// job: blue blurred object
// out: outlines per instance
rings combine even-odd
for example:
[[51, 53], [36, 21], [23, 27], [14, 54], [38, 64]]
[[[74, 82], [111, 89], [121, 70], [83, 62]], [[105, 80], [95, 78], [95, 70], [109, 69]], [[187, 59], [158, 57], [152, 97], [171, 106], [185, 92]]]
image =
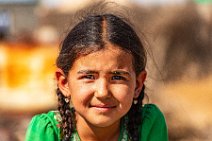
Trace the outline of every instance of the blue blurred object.
[[0, 0], [0, 5], [3, 4], [33, 4], [38, 2], [38, 0]]

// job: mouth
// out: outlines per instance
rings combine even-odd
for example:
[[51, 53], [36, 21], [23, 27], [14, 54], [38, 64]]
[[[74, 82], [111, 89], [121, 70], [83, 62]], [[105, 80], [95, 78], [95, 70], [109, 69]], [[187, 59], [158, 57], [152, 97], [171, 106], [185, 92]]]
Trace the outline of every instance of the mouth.
[[90, 107], [101, 108], [115, 108], [117, 106], [109, 105], [90, 105]]
[[114, 105], [91, 105], [88, 107], [93, 108], [100, 111], [105, 111], [105, 112], [113, 109], [117, 107]]

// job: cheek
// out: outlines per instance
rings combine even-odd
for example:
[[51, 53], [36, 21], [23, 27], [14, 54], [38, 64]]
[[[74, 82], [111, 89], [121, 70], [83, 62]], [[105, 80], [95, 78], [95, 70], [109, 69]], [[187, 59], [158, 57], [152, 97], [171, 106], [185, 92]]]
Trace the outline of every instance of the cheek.
[[119, 102], [124, 104], [125, 105], [131, 105], [131, 104], [133, 100], [134, 95], [134, 91], [132, 87], [126, 86], [119, 87], [117, 86], [113, 88], [113, 92], [112, 92], [114, 96]]
[[79, 104], [86, 105], [87, 105], [90, 100], [92, 97], [93, 91], [92, 87], [88, 86], [89, 85], [84, 85], [75, 83], [74, 85], [70, 85], [70, 89], [71, 99], [74, 106]]

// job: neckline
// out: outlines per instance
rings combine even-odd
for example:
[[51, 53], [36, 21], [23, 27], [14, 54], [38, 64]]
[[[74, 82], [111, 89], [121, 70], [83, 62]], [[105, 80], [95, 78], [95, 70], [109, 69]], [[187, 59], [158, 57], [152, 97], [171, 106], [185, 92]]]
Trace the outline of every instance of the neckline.
[[[128, 136], [127, 128], [128, 118], [126, 115], [121, 121], [120, 128], [120, 134], [118, 140], [119, 141], [130, 141], [129, 137]], [[72, 137], [70, 137], [74, 140], [72, 141], [81, 141], [81, 140], [77, 131], [76, 129], [74, 133], [72, 133]]]

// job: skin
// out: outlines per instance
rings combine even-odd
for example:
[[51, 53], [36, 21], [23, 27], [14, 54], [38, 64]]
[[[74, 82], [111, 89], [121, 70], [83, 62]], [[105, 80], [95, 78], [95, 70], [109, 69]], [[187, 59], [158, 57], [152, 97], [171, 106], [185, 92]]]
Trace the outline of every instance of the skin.
[[119, 136], [120, 119], [128, 112], [132, 104], [134, 98], [137, 98], [142, 89], [144, 81], [146, 77], [146, 71], [142, 71], [139, 75], [136, 76], [132, 63], [132, 56], [124, 51], [120, 49], [116, 46], [108, 44], [106, 48], [96, 52], [77, 58], [69, 72], [67, 78], [64, 74], [62, 70], [58, 68], [56, 72], [56, 77], [58, 84], [58, 86], [62, 92], [66, 97], [70, 97], [76, 112], [77, 130], [81, 140], [92, 141], [102, 140], [109, 141], [117, 141]]

